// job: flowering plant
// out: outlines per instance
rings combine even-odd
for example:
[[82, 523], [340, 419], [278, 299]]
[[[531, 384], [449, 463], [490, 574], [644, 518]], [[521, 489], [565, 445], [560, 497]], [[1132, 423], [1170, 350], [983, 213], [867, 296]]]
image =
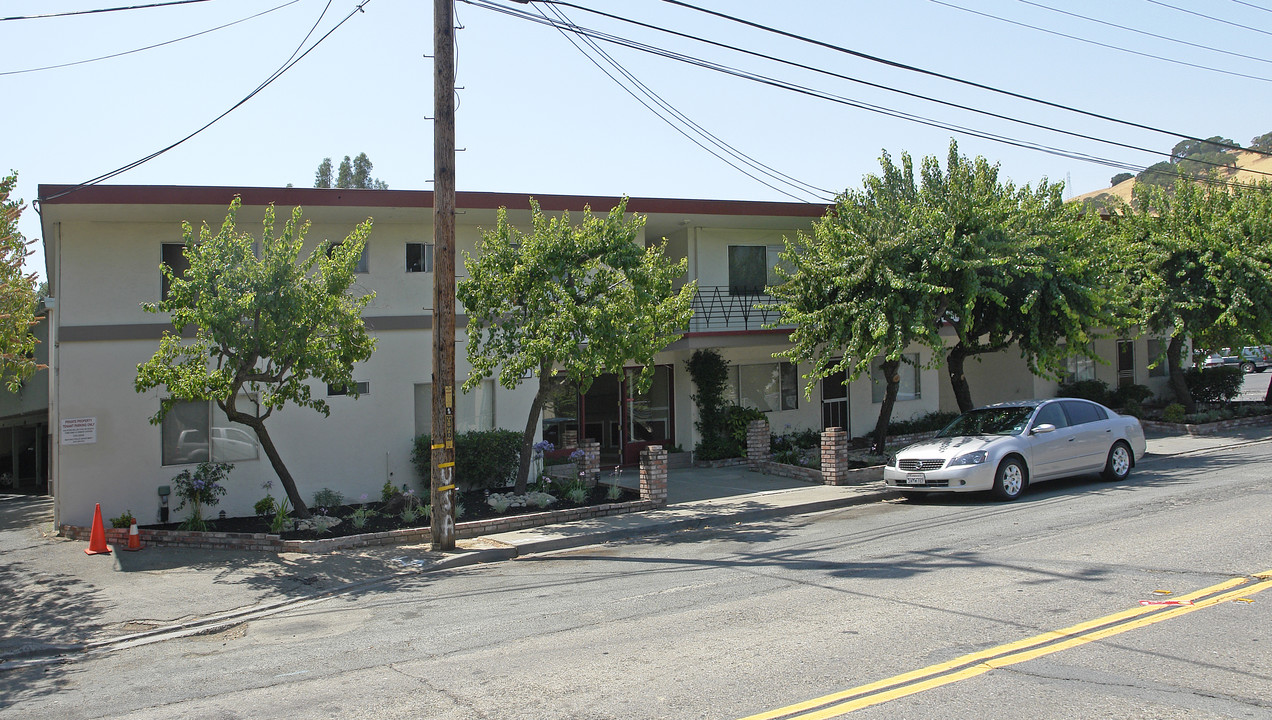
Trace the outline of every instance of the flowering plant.
[[221, 484], [233, 468], [233, 464], [204, 462], [199, 464], [192, 474], [188, 468], [173, 478], [176, 495], [182, 499], [177, 510], [184, 508], [187, 504], [191, 505], [191, 516], [181, 524], [181, 529], [202, 531], [208, 529], [202, 513], [203, 506], [215, 506], [228, 490]]

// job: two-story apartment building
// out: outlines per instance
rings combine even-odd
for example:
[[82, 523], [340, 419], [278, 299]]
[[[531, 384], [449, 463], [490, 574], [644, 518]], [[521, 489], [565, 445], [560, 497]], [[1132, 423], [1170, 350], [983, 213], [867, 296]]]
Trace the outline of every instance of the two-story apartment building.
[[[161, 488], [178, 472], [204, 459], [234, 462], [228, 493], [218, 508], [231, 516], [248, 514], [274, 474], [250, 431], [228, 422], [211, 403], [180, 404], [158, 427], [149, 423], [159, 406], [161, 392], [135, 393], [135, 368], [154, 353], [168, 320], [143, 311], [140, 304], [159, 300], [164, 290], [160, 262], [181, 266], [181, 221], [217, 227], [234, 195], [242, 196], [239, 230], [258, 229], [266, 206], [275, 203], [281, 217], [298, 204], [312, 223], [308, 244], [340, 240], [361, 220], [372, 217], [374, 224], [355, 290], [376, 292], [363, 317], [379, 345], [370, 359], [354, 371], [361, 398], [345, 397], [341, 388], [313, 387], [331, 406], [330, 416], [291, 407], [270, 420], [271, 434], [306, 497], [327, 486], [354, 500], [364, 493], [374, 498], [383, 483], [419, 485], [409, 459], [413, 437], [431, 430], [432, 193], [423, 191], [147, 186], [40, 186], [40, 198], [49, 287], [57, 306], [50, 314], [49, 426], [52, 430], [51, 475], [58, 523], [87, 524], [98, 501], [109, 516], [131, 509], [145, 523], [157, 518]], [[765, 410], [775, 431], [841, 425], [857, 436], [874, 426], [883, 387], [868, 378], [847, 385], [831, 378], [806, 397], [802, 369], [772, 357], [787, 346], [785, 332], [762, 327], [775, 316], [758, 308], [784, 237], [809, 228], [825, 207], [796, 203], [631, 198], [628, 210], [646, 216], [644, 243], [668, 242], [668, 253], [688, 263], [687, 279], [699, 282], [694, 318], [684, 337], [657, 357], [655, 383], [645, 395], [633, 392], [625, 373], [598, 378], [584, 395], [563, 393], [545, 413], [541, 433], [561, 446], [580, 436], [600, 442], [605, 463], [632, 462], [649, 443], [692, 449], [696, 442], [694, 389], [684, 363], [697, 348], [715, 348], [730, 362], [733, 399]], [[457, 401], [458, 429], [523, 428], [531, 399], [530, 385], [510, 391], [489, 380]], [[459, 193], [456, 243], [461, 251], [476, 252], [483, 228], [493, 228], [498, 207], [508, 207], [511, 222], [529, 225], [528, 195]], [[894, 417], [904, 418], [938, 409], [939, 370], [907, 368]], [[618, 197], [535, 196], [545, 212], [609, 211]], [[457, 352], [460, 378], [468, 373], [462, 329]], [[921, 365], [931, 360], [927, 350], [915, 350]]]

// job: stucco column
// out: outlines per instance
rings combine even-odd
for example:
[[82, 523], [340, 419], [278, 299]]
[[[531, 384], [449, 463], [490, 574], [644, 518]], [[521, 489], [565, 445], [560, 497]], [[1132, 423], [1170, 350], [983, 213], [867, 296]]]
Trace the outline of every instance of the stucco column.
[[640, 496], [642, 500], [651, 500], [659, 504], [667, 504], [667, 451], [660, 445], [651, 445], [640, 452], [640, 468], [639, 472]]
[[824, 485], [841, 485], [844, 481], [847, 457], [848, 436], [844, 429], [835, 427], [827, 429], [821, 433], [821, 468]]
[[753, 420], [748, 426], [747, 434], [746, 458], [751, 469], [757, 467], [759, 462], [769, 460], [771, 455], [771, 441], [769, 425], [767, 419]]

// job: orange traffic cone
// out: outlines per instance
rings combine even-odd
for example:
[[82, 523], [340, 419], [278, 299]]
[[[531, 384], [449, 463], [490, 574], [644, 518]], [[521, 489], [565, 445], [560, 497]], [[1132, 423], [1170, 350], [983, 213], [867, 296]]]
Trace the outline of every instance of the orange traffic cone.
[[108, 554], [112, 553], [106, 543], [105, 535], [101, 512], [99, 503], [96, 504], [93, 525], [91, 529], [90, 542], [89, 548], [85, 549], [85, 553], [90, 555], [101, 554]]
[[125, 549], [129, 551], [139, 551], [141, 547], [139, 532], [135, 517], [134, 517], [130, 526], [128, 543]]

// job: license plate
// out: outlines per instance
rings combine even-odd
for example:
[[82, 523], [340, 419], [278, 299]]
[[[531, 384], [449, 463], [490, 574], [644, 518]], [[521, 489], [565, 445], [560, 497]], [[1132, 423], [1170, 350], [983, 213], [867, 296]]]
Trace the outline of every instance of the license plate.
[[920, 485], [925, 484], [926, 481], [924, 473], [908, 473], [906, 477], [906, 484], [913, 485]]

